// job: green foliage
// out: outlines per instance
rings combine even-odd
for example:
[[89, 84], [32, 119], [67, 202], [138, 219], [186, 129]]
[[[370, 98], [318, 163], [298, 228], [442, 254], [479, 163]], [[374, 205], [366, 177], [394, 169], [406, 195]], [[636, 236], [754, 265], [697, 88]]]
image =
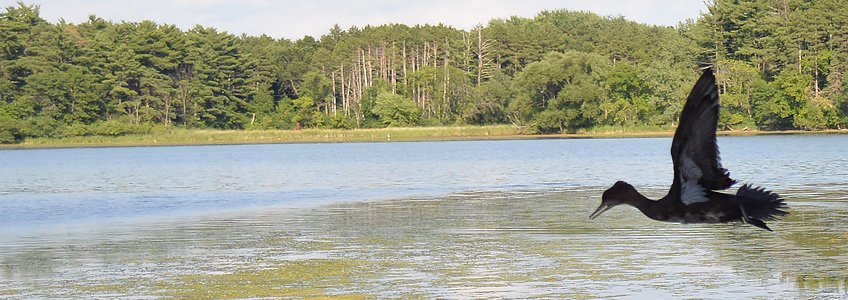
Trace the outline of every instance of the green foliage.
[[312, 97], [305, 96], [292, 100], [292, 104], [294, 109], [294, 115], [291, 120], [295, 124], [297, 129], [304, 127], [311, 127], [315, 125], [315, 113], [317, 112], [315, 109], [315, 102]]
[[848, 49], [843, 37], [848, 24], [848, 7], [836, 0], [790, 1], [747, 0], [735, 1], [720, 0], [708, 3], [708, 11], [697, 20], [686, 20], [675, 28], [640, 24], [618, 17], [603, 17], [589, 12], [543, 11], [533, 18], [496, 19], [466, 32], [442, 25], [409, 26], [398, 24], [342, 29], [337, 26], [318, 39], [309, 36], [296, 40], [234, 35], [199, 25], [187, 31], [150, 21], [116, 23], [93, 16], [81, 24], [50, 23], [39, 17], [39, 6], [19, 3], [0, 12], [0, 143], [15, 143], [31, 137], [46, 137], [130, 134], [154, 127], [237, 129], [351, 128], [456, 124], [490, 124], [511, 123], [526, 132], [571, 132], [605, 127], [674, 126], [698, 67], [711, 66], [717, 71], [723, 108], [718, 122], [723, 129], [819, 129], [848, 127], [848, 85], [845, 77]]
[[469, 100], [460, 108], [461, 116], [459, 122], [470, 124], [497, 124], [507, 122], [507, 105], [512, 95], [510, 88], [512, 78], [501, 73], [497, 73], [489, 80], [485, 81], [478, 86], [472, 88]]
[[399, 95], [388, 92], [380, 92], [377, 97], [372, 111], [378, 116], [381, 123], [386, 126], [393, 127], [404, 127], [417, 125], [422, 112], [420, 107], [415, 103], [409, 99]]
[[136, 125], [120, 119], [113, 119], [115, 120], [110, 120], [93, 124], [89, 128], [89, 135], [118, 136], [130, 134], [139, 134], [148, 133], [152, 128], [148, 125]]
[[352, 129], [356, 127], [356, 124], [355, 120], [348, 116], [339, 113], [331, 116], [329, 122], [329, 128], [338, 129]]
[[14, 143], [18, 141], [23, 138], [19, 131], [21, 126], [16, 119], [10, 117], [4, 116], [0, 116], [0, 144], [9, 144]]
[[282, 129], [294, 129], [297, 124], [291, 120], [295, 120], [295, 110], [294, 105], [292, 100], [287, 97], [285, 97], [279, 100], [274, 111], [269, 115], [271, 115], [269, 123], [271, 128]]
[[723, 91], [721, 98], [722, 112], [719, 117], [719, 127], [730, 129], [741, 129], [755, 127], [754, 111], [753, 108], [756, 104], [754, 101], [755, 97], [766, 83], [762, 78], [762, 73], [747, 62], [729, 60], [716, 62], [716, 68], [718, 76], [717, 83]]
[[517, 92], [523, 95], [521, 105], [511, 107], [515, 115], [520, 115], [522, 119], [531, 119], [538, 131], [546, 133], [557, 132], [563, 132], [567, 129], [574, 130], [594, 124], [600, 113], [600, 105], [607, 100], [607, 89], [605, 82], [610, 63], [603, 57], [599, 55], [574, 51], [563, 53], [551, 52], [542, 61], [530, 64], [516, 76], [513, 87]]
[[[728, 97], [735, 105], [742, 101], [750, 101], [752, 115], [736, 112], [743, 120], [755, 114], [753, 121], [762, 127], [773, 129], [814, 129], [842, 127], [845, 114], [844, 95], [848, 90], [841, 82], [845, 71], [844, 65], [848, 51], [848, 46], [841, 37], [848, 24], [848, 6], [834, 0], [796, 1], [781, 1], [751, 0], [747, 1], [715, 1], [708, 6], [710, 12], [700, 20], [711, 43], [704, 45], [710, 47], [719, 66], [723, 65], [732, 70], [732, 77], [740, 78], [731, 83], [727, 92], [735, 96]], [[744, 87], [763, 87], [760, 78], [770, 85], [760, 93]]]
[[250, 116], [250, 121], [246, 128], [250, 129], [267, 129], [272, 128], [273, 120], [273, 114], [275, 107], [273, 95], [271, 93], [269, 84], [263, 83], [257, 86], [252, 92], [246, 103], [247, 112]]

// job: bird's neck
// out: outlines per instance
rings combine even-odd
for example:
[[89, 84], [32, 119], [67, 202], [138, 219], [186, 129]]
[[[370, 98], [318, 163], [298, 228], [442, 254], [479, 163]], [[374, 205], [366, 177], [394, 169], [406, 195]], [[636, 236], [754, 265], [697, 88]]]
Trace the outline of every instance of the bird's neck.
[[651, 217], [655, 212], [657, 205], [657, 201], [652, 200], [644, 196], [634, 189], [631, 194], [628, 195], [628, 199], [627, 204], [637, 208], [645, 215]]

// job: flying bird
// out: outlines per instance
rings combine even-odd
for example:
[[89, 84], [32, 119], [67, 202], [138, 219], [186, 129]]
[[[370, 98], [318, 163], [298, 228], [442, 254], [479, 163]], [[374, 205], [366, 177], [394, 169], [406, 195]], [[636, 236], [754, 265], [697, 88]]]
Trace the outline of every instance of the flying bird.
[[590, 215], [590, 219], [594, 219], [615, 206], [626, 204], [637, 208], [646, 216], [654, 220], [683, 223], [715, 223], [744, 222], [772, 232], [764, 221], [770, 221], [787, 214], [787, 206], [779, 195], [760, 187], [756, 187], [746, 184], [739, 187], [735, 194], [718, 192], [727, 189], [736, 183], [721, 165], [716, 138], [716, 132], [719, 107], [719, 99], [714, 75], [711, 69], [706, 69], [691, 91], [681, 113], [679, 123], [672, 141], [671, 151], [674, 173], [673, 183], [667, 195], [658, 200], [651, 200], [642, 195], [631, 185], [623, 181], [619, 181], [603, 193], [600, 206]]

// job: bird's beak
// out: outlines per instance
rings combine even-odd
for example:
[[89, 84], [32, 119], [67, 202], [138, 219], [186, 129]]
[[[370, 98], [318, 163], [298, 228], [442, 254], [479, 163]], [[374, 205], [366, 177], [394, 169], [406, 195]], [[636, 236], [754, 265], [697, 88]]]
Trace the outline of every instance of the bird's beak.
[[593, 220], [599, 216], [613, 207], [614, 206], [612, 206], [602, 203], [589, 217], [589, 219]]

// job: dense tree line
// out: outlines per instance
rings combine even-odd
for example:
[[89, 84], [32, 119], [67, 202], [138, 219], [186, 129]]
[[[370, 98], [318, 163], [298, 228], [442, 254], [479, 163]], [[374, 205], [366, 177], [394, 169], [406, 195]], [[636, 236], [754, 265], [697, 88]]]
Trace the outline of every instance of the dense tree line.
[[670, 27], [642, 25], [619, 17], [603, 17], [587, 12], [545, 11], [532, 18], [495, 19], [466, 31], [442, 25], [407, 26], [399, 24], [343, 29], [336, 26], [318, 39], [308, 36], [295, 41], [261, 36], [237, 36], [199, 25], [187, 31], [150, 21], [113, 23], [94, 16], [82, 24], [50, 23], [39, 17], [39, 7], [19, 3], [0, 12], [0, 142], [10, 143], [38, 136], [115, 135], [147, 131], [158, 126], [179, 126], [193, 128], [246, 129], [348, 128], [456, 124], [512, 123], [528, 132], [562, 132], [599, 126], [673, 125], [682, 101], [701, 67], [712, 66], [718, 71], [723, 103], [720, 126], [729, 129], [815, 129], [844, 127], [848, 122], [848, 81], [843, 80], [848, 61], [848, 7], [837, 0], [759, 0], [733, 1], [715, 0], [701, 18]]

